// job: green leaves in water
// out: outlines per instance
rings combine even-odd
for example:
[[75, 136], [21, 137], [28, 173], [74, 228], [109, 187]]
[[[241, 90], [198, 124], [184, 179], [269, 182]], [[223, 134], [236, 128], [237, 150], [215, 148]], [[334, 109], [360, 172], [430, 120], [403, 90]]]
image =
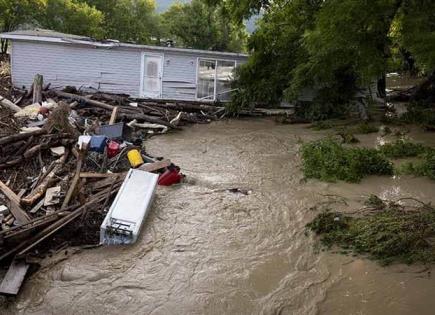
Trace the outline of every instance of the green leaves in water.
[[333, 182], [340, 180], [351, 182], [358, 182], [364, 177], [370, 175], [393, 175], [393, 164], [385, 158], [378, 150], [374, 149], [346, 147], [331, 139], [324, 139], [304, 144], [303, 143], [302, 149], [303, 169], [304, 173], [307, 178], [316, 178], [324, 181]]
[[389, 264], [393, 262], [400, 262], [409, 264], [418, 262], [427, 263], [435, 261], [435, 251], [434, 244], [431, 240], [435, 235], [435, 209], [429, 205], [423, 204], [419, 207], [405, 207], [393, 202], [385, 202], [375, 196], [368, 204], [375, 201], [375, 206], [371, 205], [362, 216], [348, 215], [328, 210], [321, 213], [310, 223], [305, 227], [320, 236], [321, 243], [329, 248], [336, 246], [354, 253], [365, 255], [372, 259], [378, 260], [383, 264]]

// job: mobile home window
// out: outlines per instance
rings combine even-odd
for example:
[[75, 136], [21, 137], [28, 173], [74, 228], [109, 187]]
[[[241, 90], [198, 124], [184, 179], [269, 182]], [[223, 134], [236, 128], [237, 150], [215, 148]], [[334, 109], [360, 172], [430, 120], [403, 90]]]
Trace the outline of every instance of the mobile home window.
[[231, 82], [233, 79], [233, 72], [236, 65], [236, 61], [201, 59], [200, 57], [198, 64], [198, 75], [197, 98], [201, 100], [216, 100], [225, 101], [230, 100], [231, 92]]

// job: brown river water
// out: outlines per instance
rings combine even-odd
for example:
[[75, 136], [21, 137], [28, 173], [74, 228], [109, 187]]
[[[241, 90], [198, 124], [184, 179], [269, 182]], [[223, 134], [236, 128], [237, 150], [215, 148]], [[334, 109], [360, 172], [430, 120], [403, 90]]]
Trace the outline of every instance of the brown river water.
[[[337, 195], [344, 198], [350, 207], [360, 207], [364, 197], [373, 193], [389, 199], [412, 196], [427, 202], [435, 200], [435, 182], [424, 178], [402, 177], [370, 177], [358, 184], [336, 183], [322, 183], [315, 180], [303, 180], [299, 152], [300, 140], [306, 141], [323, 137], [327, 132], [315, 132], [303, 126], [280, 125], [268, 120], [238, 120], [190, 127], [181, 132], [154, 138], [147, 143], [147, 149], [150, 153], [170, 158], [181, 167], [188, 179], [187, 183], [167, 188], [159, 187], [151, 215], [147, 219], [140, 240], [132, 247], [103, 247], [78, 252], [68, 259], [53, 263], [49, 262], [27, 281], [18, 299], [4, 305], [1, 314], [274, 314], [409, 314], [430, 315], [435, 313], [435, 279], [430, 275], [433, 267], [396, 265], [385, 267], [369, 260], [321, 250], [315, 237], [305, 231], [305, 226], [317, 213], [310, 208]], [[414, 139], [435, 145], [435, 136], [414, 130], [411, 135]], [[359, 136], [364, 145], [374, 145], [383, 140], [375, 135]], [[251, 195], [229, 193], [225, 190], [236, 187], [252, 191]]]

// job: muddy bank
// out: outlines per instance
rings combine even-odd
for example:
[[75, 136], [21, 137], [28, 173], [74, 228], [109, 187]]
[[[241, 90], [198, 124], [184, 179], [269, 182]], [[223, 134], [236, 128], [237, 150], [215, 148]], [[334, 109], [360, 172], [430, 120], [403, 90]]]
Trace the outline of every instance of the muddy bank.
[[[133, 247], [105, 248], [83, 251], [49, 269], [43, 269], [31, 277], [17, 301], [4, 304], [2, 313], [17, 314], [117, 314], [122, 313], [145, 314], [411, 314], [433, 314], [435, 302], [430, 296], [435, 288], [435, 281], [431, 276], [432, 268], [398, 265], [385, 268], [367, 260], [320, 251], [314, 238], [305, 234], [304, 226], [316, 215], [310, 208], [330, 194], [345, 197], [348, 203], [356, 205], [367, 195], [372, 193], [387, 198], [414, 196], [424, 201], [434, 201], [435, 182], [422, 178], [403, 177], [397, 178], [370, 177], [359, 184], [307, 182], [303, 180], [298, 153], [300, 140], [308, 141], [322, 137], [326, 132], [316, 132], [301, 126], [278, 125], [268, 120], [215, 122], [209, 126], [197, 125], [180, 132], [152, 139], [146, 147], [150, 153], [169, 157], [181, 167], [189, 179], [189, 183], [177, 187], [159, 188], [157, 199], [139, 242]], [[253, 190], [248, 196], [226, 192], [226, 189], [236, 187]], [[376, 134], [364, 137], [364, 144], [377, 143]], [[419, 136], [417, 132], [412, 134], [417, 141]]]

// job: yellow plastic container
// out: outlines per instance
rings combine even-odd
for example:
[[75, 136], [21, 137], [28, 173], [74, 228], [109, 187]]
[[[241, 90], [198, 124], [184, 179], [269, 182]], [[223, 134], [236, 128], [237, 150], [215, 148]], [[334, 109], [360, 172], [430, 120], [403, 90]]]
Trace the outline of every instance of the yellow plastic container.
[[133, 168], [135, 168], [145, 163], [140, 153], [137, 149], [133, 149], [129, 151], [127, 155], [130, 163]]

